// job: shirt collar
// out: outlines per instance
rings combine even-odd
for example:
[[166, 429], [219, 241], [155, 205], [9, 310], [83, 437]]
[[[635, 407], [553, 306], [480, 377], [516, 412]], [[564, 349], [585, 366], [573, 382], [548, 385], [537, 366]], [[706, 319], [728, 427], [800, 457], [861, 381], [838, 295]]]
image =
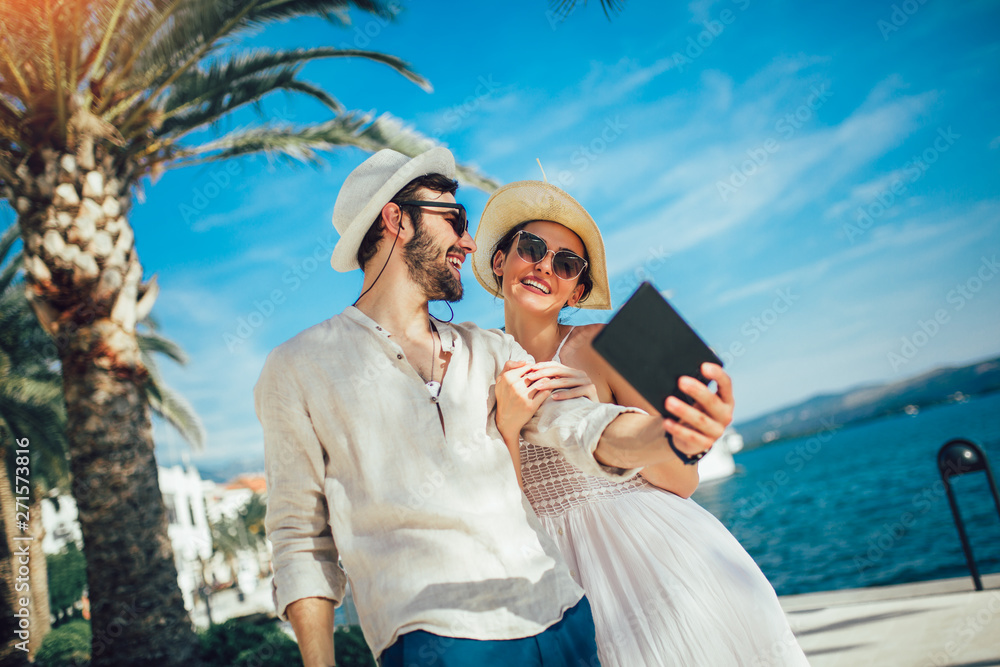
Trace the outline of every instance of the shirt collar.
[[[392, 334], [353, 305], [348, 307], [342, 312], [345, 316], [381, 336], [387, 339], [391, 339]], [[439, 320], [432, 316], [433, 324], [437, 330], [441, 339], [442, 351], [451, 353], [455, 351], [459, 339], [450, 323]]]

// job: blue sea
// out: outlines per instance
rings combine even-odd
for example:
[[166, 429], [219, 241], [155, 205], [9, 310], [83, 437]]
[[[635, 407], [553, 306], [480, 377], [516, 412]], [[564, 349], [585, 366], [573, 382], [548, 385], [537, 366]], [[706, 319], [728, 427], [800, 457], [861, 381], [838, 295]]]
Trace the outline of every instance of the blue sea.
[[[914, 415], [897, 415], [843, 428], [834, 422], [825, 431], [806, 438], [778, 441], [735, 456], [739, 470], [734, 477], [701, 486], [693, 498], [720, 519], [751, 554], [780, 595], [849, 588], [868, 587], [965, 576], [969, 573], [936, 463], [937, 452], [946, 441], [959, 437], [971, 440], [985, 450], [995, 477], [1000, 483], [1000, 392], [959, 402], [927, 408]], [[983, 472], [966, 474], [951, 480], [981, 574], [1000, 572], [1000, 519]]]

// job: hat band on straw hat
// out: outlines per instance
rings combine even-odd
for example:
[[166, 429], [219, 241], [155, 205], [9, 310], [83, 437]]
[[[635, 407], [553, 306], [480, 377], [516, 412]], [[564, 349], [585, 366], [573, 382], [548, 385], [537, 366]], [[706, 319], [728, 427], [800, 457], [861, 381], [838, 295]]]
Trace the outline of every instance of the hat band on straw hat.
[[578, 235], [587, 252], [593, 289], [587, 299], [577, 304], [579, 308], [598, 309], [611, 309], [611, 302], [607, 274], [604, 245], [599, 229], [590, 214], [571, 196], [556, 186], [540, 181], [518, 181], [498, 189], [489, 199], [484, 209], [475, 239], [477, 250], [472, 257], [473, 272], [480, 284], [496, 297], [504, 298], [494, 281], [492, 262], [493, 250], [506, 233], [521, 223], [536, 221], [551, 221], [561, 224]]

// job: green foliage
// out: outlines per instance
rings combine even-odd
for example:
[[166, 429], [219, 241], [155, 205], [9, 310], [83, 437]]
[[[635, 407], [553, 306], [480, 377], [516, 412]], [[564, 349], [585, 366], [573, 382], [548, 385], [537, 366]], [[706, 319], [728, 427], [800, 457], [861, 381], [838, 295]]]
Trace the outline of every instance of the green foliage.
[[266, 515], [266, 502], [262, 494], [254, 493], [248, 500], [245, 506], [240, 510], [240, 514], [247, 527], [247, 530], [252, 539], [262, 547], [266, 548], [266, 535], [264, 522]]
[[359, 626], [345, 626], [336, 630], [334, 643], [336, 663], [338, 667], [374, 667], [376, 663]]
[[77, 620], [54, 629], [46, 636], [36, 655], [35, 662], [35, 667], [84, 667], [90, 663], [91, 635], [91, 629], [89, 621]]
[[214, 550], [224, 555], [231, 565], [241, 552], [254, 552], [261, 549], [266, 549], [266, 537], [264, 523], [266, 512], [266, 502], [261, 494], [254, 493], [234, 517], [224, 516], [210, 525]]
[[[221, 624], [215, 625], [200, 634], [204, 667], [298, 667], [302, 665], [301, 656], [296, 642], [278, 626], [274, 618], [261, 614], [231, 619]], [[375, 662], [358, 625], [336, 629], [334, 642], [337, 667], [375, 667]]]
[[274, 618], [261, 614], [251, 616], [231, 619], [221, 624], [215, 625], [199, 635], [205, 667], [301, 667], [303, 663], [297, 644], [291, 637], [279, 628]]
[[75, 602], [79, 600], [86, 586], [86, 562], [83, 554], [72, 542], [59, 553], [46, 556], [48, 576], [48, 582], [51, 610], [55, 613], [61, 612], [71, 607]]
[[[379, 143], [364, 128], [379, 121], [370, 114], [348, 111], [328, 92], [300, 78], [302, 66], [325, 58], [352, 58], [383, 64], [429, 93], [431, 84], [398, 57], [372, 51], [316, 46], [289, 49], [239, 48], [240, 40], [278, 22], [307, 17], [322, 17], [341, 27], [350, 25], [350, 10], [358, 9], [390, 22], [399, 11], [397, 3], [372, 0], [121, 0], [112, 3], [80, 2], [26, 3], [23, 11], [0, 1], [0, 85], [0, 184], [13, 188], [12, 200], [26, 186], [16, 169], [43, 146], [73, 153], [97, 140], [108, 151], [130, 164], [130, 188], [147, 174], [155, 178], [165, 169], [259, 152], [286, 159], [318, 163], [317, 154], [343, 146], [356, 146], [368, 151], [391, 147], [410, 155], [398, 146], [431, 140], [402, 126], [375, 129], [389, 140]], [[255, 109], [262, 114], [262, 100], [280, 91], [316, 100], [331, 110], [332, 120], [317, 126], [238, 129], [209, 144], [187, 143], [188, 135], [212, 127], [219, 129], [221, 120], [239, 109]], [[476, 187], [496, 188], [496, 183], [467, 167], [458, 174]]]
[[23, 281], [20, 277], [23, 255], [13, 251], [18, 231], [17, 225], [10, 225], [0, 236], [0, 317], [0, 400], [0, 456], [5, 456], [11, 480], [1, 483], [13, 483], [14, 468], [12, 443], [14, 439], [27, 438], [32, 443], [33, 459], [33, 475], [36, 493], [67, 485], [70, 476], [66, 457], [65, 412], [62, 380], [55, 367], [58, 361], [55, 347], [33, 314], [25, 296]]

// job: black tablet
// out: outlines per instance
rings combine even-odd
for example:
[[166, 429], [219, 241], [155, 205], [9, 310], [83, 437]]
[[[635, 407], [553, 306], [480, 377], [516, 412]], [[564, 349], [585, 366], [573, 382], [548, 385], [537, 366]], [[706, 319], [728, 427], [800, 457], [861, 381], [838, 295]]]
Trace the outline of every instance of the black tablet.
[[666, 411], [664, 404], [667, 397], [673, 395], [690, 404], [694, 400], [677, 387], [679, 377], [686, 375], [708, 383], [700, 371], [701, 364], [707, 361], [722, 366], [722, 361], [649, 282], [643, 282], [636, 291], [592, 341], [593, 348], [651, 404], [665, 417], [675, 417]]

